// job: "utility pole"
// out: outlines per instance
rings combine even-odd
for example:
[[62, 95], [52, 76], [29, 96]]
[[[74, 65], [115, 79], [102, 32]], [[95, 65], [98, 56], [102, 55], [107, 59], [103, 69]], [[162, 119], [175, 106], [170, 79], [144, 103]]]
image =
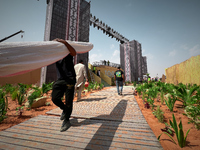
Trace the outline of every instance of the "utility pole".
[[25, 32], [21, 30], [7, 37], [5, 37], [5, 38], [0, 40], [0, 42], [2, 42], [16, 35], [20, 33], [24, 33]]

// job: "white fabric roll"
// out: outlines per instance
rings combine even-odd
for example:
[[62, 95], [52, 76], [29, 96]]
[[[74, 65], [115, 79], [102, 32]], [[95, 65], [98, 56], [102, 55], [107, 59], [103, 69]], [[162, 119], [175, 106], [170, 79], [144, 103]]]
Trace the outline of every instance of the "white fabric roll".
[[[0, 44], [0, 77], [4, 77], [16, 75], [31, 71], [51, 64], [63, 58], [69, 54], [69, 51], [65, 45], [59, 42], [55, 41], [44, 41], [40, 42], [5, 42]], [[93, 44], [92, 43], [84, 42], [67, 41], [76, 51], [78, 53], [85, 53], [89, 51], [93, 48]]]

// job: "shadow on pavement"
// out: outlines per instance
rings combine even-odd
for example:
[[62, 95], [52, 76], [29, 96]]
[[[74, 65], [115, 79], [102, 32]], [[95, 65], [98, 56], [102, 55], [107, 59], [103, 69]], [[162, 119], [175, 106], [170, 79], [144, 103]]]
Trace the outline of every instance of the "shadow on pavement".
[[[104, 150], [108, 150], [112, 142], [116, 131], [120, 123], [121, 125], [122, 121], [122, 120], [126, 110], [127, 104], [127, 100], [121, 100], [115, 107], [109, 115], [100, 115], [96, 117], [90, 118], [91, 120], [93, 119], [97, 121], [94, 123], [102, 123], [102, 124], [93, 136], [89, 143], [88, 144], [85, 148], [86, 149], [93, 149], [93, 145], [102, 145], [101, 142], [103, 142]], [[119, 121], [115, 121], [114, 127], [113, 125], [111, 129], [107, 129], [109, 130], [108, 134], [105, 134], [105, 130], [108, 128], [109, 124], [106, 123], [104, 119], [103, 121], [102, 118], [113, 118], [111, 117], [116, 115], [117, 114], [119, 118], [117, 120]], [[77, 124], [71, 126], [78, 126], [90, 124], [87, 120], [85, 120], [81, 122], [78, 123], [77, 119], [75, 118], [71, 120], [72, 124]], [[119, 115], [119, 111], [120, 109], [120, 113]]]
[[108, 97], [103, 97], [101, 98], [94, 98], [90, 99], [86, 98], [87, 99], [82, 98], [81, 100], [75, 101], [77, 102], [88, 101], [86, 102], [95, 101], [99, 101], [104, 100]]

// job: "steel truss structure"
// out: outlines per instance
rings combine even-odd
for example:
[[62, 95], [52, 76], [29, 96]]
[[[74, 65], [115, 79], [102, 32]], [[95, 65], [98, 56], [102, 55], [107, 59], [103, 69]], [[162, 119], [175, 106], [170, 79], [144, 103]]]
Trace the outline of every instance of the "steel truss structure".
[[122, 35], [120, 34], [109, 26], [101, 21], [100, 22], [98, 17], [97, 19], [94, 15], [93, 17], [91, 13], [90, 16], [90, 25], [93, 25], [93, 27], [97, 27], [98, 31], [99, 29], [103, 31], [104, 34], [105, 32], [107, 36], [108, 33], [108, 36], [112, 38], [116, 38], [117, 41], [120, 41], [121, 45], [122, 44], [126, 42], [129, 42], [129, 40]]

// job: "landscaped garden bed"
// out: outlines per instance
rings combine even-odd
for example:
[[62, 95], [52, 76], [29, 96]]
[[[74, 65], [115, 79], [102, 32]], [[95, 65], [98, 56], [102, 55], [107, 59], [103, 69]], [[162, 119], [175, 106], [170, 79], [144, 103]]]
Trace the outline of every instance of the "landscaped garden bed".
[[200, 100], [200, 86], [194, 85], [184, 85], [182, 84], [176, 85], [159, 82], [149, 82], [151, 83], [146, 83], [135, 85], [137, 88], [137, 96], [135, 96], [136, 99], [144, 116], [157, 138], [160, 138], [160, 142], [164, 149], [200, 149], [200, 132], [199, 128], [200, 122], [199, 123], [200, 115], [200, 106], [199, 108]]

